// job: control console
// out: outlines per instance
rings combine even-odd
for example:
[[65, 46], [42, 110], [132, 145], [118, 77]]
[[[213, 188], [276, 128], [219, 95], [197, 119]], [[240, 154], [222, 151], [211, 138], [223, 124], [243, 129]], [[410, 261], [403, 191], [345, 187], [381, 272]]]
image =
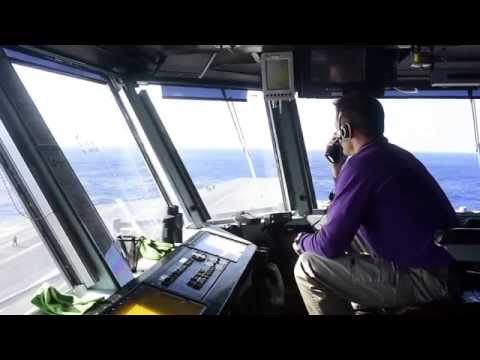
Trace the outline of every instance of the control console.
[[[155, 266], [123, 288], [112, 297], [107, 305], [97, 309], [94, 313], [111, 314], [121, 313], [126, 314], [144, 312], [152, 315], [152, 308], [158, 309], [157, 314], [178, 314], [185, 313], [186, 309], [201, 309], [200, 314], [216, 314], [221, 313], [234, 295], [246, 273], [256, 250], [256, 246], [245, 240], [225, 232], [217, 231], [200, 231], [181, 246], [161, 260]], [[148, 301], [142, 298], [141, 294], [148, 294]], [[164, 303], [163, 307], [158, 305], [158, 301]]]

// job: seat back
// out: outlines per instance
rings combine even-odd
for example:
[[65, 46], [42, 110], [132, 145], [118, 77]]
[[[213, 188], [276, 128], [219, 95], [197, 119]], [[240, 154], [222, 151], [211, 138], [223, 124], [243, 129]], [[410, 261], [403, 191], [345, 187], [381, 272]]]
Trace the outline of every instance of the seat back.
[[436, 244], [446, 249], [457, 262], [467, 262], [480, 263], [480, 228], [457, 227], [441, 231], [436, 234], [435, 239]]
[[456, 261], [454, 268], [455, 273], [453, 281], [457, 284], [458, 290], [461, 292], [474, 289], [480, 289], [480, 228], [475, 227], [459, 227], [448, 229], [444, 231], [438, 232], [435, 240], [436, 244], [442, 247], [448, 251]]

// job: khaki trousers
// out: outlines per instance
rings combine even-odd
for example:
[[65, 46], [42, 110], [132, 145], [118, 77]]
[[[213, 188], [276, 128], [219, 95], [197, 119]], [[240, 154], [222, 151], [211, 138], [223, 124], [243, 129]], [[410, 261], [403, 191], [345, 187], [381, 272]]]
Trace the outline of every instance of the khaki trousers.
[[370, 308], [398, 307], [429, 302], [449, 297], [447, 282], [448, 269], [427, 270], [418, 268], [401, 268], [391, 262], [381, 259], [354, 253], [350, 255], [333, 259], [326, 258], [309, 252], [300, 255], [295, 267], [295, 278], [307, 310], [309, 314], [354, 314], [351, 302]]

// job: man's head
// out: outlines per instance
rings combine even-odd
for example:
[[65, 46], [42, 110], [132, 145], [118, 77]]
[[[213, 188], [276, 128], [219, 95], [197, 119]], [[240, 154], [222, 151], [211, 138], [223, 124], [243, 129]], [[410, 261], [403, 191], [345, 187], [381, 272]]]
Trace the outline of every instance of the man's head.
[[336, 125], [337, 129], [342, 135], [342, 146], [343, 150], [346, 155], [351, 155], [358, 151], [361, 146], [367, 143], [382, 137], [384, 129], [384, 114], [383, 107], [377, 99], [368, 95], [359, 93], [345, 95], [335, 102], [337, 112]]

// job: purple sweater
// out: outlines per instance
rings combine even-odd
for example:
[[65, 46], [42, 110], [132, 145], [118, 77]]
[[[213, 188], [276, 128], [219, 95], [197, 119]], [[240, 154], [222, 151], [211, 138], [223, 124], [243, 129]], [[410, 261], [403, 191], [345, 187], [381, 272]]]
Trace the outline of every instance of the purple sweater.
[[331, 258], [339, 257], [344, 254], [356, 233], [368, 242], [378, 256], [404, 267], [436, 268], [450, 265], [453, 260], [447, 252], [433, 243], [433, 235], [436, 230], [458, 225], [455, 212], [445, 194], [437, 183], [420, 161], [407, 151], [385, 141], [378, 141], [363, 146], [358, 153], [350, 157], [343, 166], [335, 185], [335, 197], [328, 211], [328, 220], [320, 230], [312, 234], [301, 234], [299, 240], [300, 249]]

